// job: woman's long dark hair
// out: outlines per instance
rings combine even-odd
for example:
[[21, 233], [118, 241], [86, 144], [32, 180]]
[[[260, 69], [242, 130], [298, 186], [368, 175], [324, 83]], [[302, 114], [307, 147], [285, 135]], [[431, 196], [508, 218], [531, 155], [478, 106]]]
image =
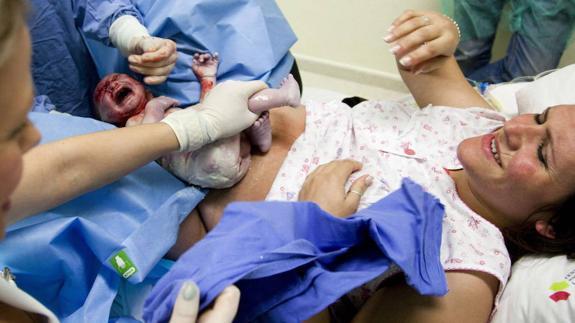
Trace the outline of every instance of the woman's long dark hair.
[[533, 221], [527, 221], [520, 225], [508, 228], [502, 230], [505, 238], [507, 247], [511, 256], [512, 261], [516, 261], [521, 257], [527, 254], [535, 253], [553, 255], [557, 255], [561, 254], [566, 255], [571, 259], [575, 259], [575, 193], [559, 205], [554, 208], [555, 212], [548, 222], [553, 228], [555, 235], [554, 239], [547, 238], [537, 232]]

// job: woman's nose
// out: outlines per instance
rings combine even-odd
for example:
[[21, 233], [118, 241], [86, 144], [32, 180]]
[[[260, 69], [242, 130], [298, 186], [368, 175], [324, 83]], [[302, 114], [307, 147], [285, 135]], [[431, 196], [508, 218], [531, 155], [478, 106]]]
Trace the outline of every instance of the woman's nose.
[[510, 149], [518, 149], [524, 144], [533, 142], [537, 142], [538, 145], [541, 139], [545, 132], [544, 125], [541, 125], [533, 123], [529, 123], [513, 121], [508, 121], [504, 126], [504, 130], [508, 145]]

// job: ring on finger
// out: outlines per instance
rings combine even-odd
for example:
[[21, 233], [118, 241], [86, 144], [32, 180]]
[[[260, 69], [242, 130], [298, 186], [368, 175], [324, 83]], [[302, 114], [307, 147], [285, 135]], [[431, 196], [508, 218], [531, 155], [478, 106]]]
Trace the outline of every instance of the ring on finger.
[[424, 25], [428, 25], [431, 24], [431, 19], [427, 16], [424, 15], [423, 17], [422, 15], [422, 19], [424, 23]]
[[361, 197], [362, 196], [362, 192], [355, 190], [350, 190], [349, 193], [353, 193], [356, 194]]

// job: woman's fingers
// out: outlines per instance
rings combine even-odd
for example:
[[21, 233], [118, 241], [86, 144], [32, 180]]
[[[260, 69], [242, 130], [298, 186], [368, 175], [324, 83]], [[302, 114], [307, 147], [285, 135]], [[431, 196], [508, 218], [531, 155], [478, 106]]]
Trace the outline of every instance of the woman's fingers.
[[367, 189], [373, 182], [373, 178], [369, 175], [363, 175], [363, 176], [355, 180], [351, 186], [347, 194], [346, 199], [346, 203], [348, 207], [352, 213], [356, 211], [359, 205], [361, 198]]
[[231, 323], [236, 315], [238, 309], [240, 298], [240, 290], [236, 286], [232, 285], [225, 288], [219, 296], [215, 299], [213, 307], [202, 314], [198, 320], [198, 323]]
[[192, 323], [196, 322], [199, 306], [199, 291], [198, 287], [192, 281], [183, 283], [175, 303], [169, 323]]
[[387, 42], [392, 42], [423, 28], [428, 27], [431, 23], [431, 17], [424, 15], [413, 17], [394, 27], [383, 39]]

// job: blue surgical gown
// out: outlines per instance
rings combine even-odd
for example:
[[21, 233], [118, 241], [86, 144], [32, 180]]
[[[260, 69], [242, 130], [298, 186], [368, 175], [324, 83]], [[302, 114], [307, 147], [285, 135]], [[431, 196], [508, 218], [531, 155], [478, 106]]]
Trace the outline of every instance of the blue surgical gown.
[[[150, 163], [115, 182], [92, 192], [85, 194], [58, 207], [20, 221], [8, 227], [5, 240], [0, 243], [0, 266], [8, 266], [15, 275], [19, 286], [54, 312], [63, 323], [107, 322], [115, 297], [122, 285], [149, 282], [150, 274], [175, 241], [180, 223], [204, 196], [205, 192], [185, 185], [155, 163]], [[82, 118], [61, 114], [32, 112], [30, 118], [43, 134], [43, 143], [70, 136], [113, 128], [111, 125], [89, 118]], [[117, 268], [117, 257], [121, 258], [123, 264], [129, 264], [130, 272]], [[49, 101], [44, 98], [36, 104], [49, 105]], [[122, 312], [130, 315], [130, 308]], [[47, 106], [39, 110], [52, 110]]]
[[115, 19], [123, 15], [132, 15], [146, 25], [152, 35], [172, 39], [178, 43], [179, 57], [174, 70], [166, 83], [151, 88], [156, 95], [165, 95], [178, 99], [184, 106], [197, 102], [199, 98], [200, 85], [190, 68], [191, 56], [197, 52], [219, 52], [221, 65], [218, 70], [218, 80], [234, 79], [241, 80], [261, 79], [275, 88], [290, 71], [294, 61], [289, 51], [296, 38], [285, 18], [273, 0], [161, 0], [31, 0], [32, 12], [29, 21], [33, 46], [33, 73], [37, 95], [48, 95], [59, 111], [81, 116], [92, 116], [91, 103], [93, 90], [99, 78], [113, 72], [122, 72], [132, 74], [127, 67], [127, 61], [110, 43], [108, 35], [109, 28]]

